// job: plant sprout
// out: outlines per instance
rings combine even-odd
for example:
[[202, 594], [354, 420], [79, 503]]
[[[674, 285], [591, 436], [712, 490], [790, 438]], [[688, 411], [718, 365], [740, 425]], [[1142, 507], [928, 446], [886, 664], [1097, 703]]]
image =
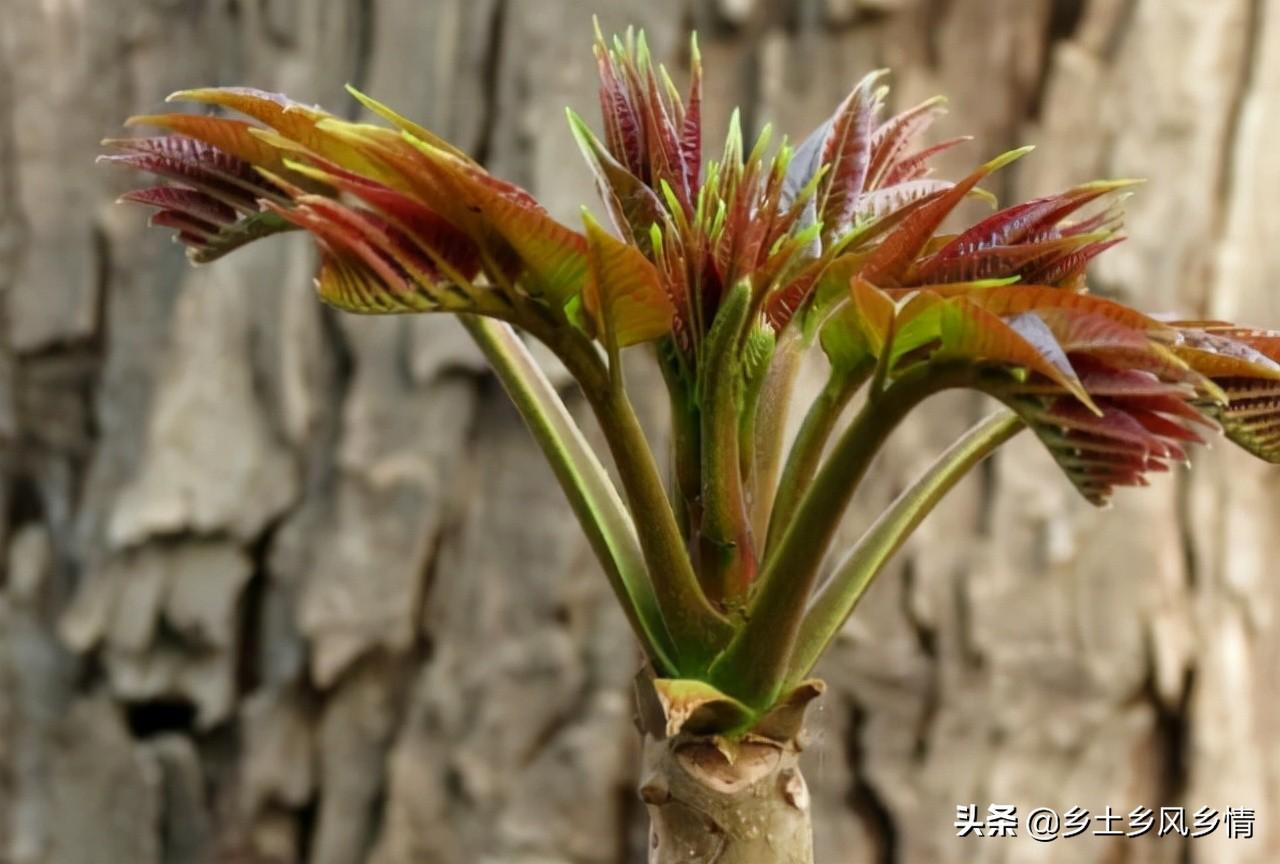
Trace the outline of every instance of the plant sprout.
[[[1120, 205], [1134, 180], [1097, 181], [1004, 208], [953, 234], [943, 224], [965, 199], [995, 200], [979, 185], [1031, 148], [1002, 153], [955, 182], [932, 177], [930, 161], [967, 139], [915, 144], [945, 106], [935, 98], [886, 118], [884, 72], [872, 72], [799, 147], [773, 140], [768, 126], [748, 148], [735, 114], [720, 158], [703, 162], [700, 63], [695, 40], [685, 96], [633, 32], [607, 42], [596, 30], [603, 136], [570, 110], [569, 125], [603, 198], [603, 218], [583, 208], [580, 230], [559, 223], [527, 192], [494, 176], [448, 142], [352, 88], [350, 93], [384, 125], [350, 122], [279, 95], [241, 88], [188, 89], [171, 97], [244, 115], [172, 113], [131, 118], [165, 134], [109, 141], [109, 161], [161, 176], [163, 183], [122, 197], [157, 209], [151, 223], [173, 229], [195, 263], [209, 262], [249, 242], [294, 229], [310, 233], [321, 252], [316, 291], [324, 302], [348, 313], [455, 313], [483, 350], [555, 472], [648, 661], [636, 685], [646, 757], [640, 791], [651, 812], [651, 861], [811, 862], [808, 798], [797, 764], [805, 707], [823, 688], [809, 675], [876, 574], [959, 478], [1025, 426], [1039, 439], [1075, 488], [1092, 503], [1186, 459], [1186, 447], [1214, 428], [1268, 462], [1280, 461], [1280, 334], [1216, 321], [1160, 320], [1087, 291], [1087, 263], [1122, 239]], [[954, 387], [981, 391], [1005, 406], [964, 433], [828, 567], [837, 527], [875, 456], [901, 420], [931, 395]], [[667, 484], [633, 410], [620, 356], [625, 348], [648, 345], [669, 390], [672, 441]], [[543, 342], [574, 376], [603, 431], [620, 490], [531, 356], [518, 332]], [[830, 373], [791, 442], [784, 433], [800, 359], [816, 346]]]

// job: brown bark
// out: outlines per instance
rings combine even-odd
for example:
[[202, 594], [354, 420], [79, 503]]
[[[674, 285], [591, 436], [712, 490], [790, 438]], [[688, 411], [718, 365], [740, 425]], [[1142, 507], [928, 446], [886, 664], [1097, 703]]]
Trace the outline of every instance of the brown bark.
[[[566, 221], [594, 194], [562, 120], [565, 103], [590, 116], [594, 105], [588, 13], [604, 6], [603, 26], [645, 25], [656, 54], [680, 66], [686, 22], [698, 24], [707, 71], [710, 154], [736, 102], [751, 129], [767, 119], [795, 140], [821, 119], [867, 69], [892, 66], [896, 106], [944, 91], [953, 103], [941, 133], [979, 136], [946, 167], [950, 175], [1009, 145], [1040, 143], [998, 192], [1028, 196], [1101, 175], [1150, 177], [1131, 204], [1130, 241], [1100, 262], [1095, 287], [1153, 310], [1280, 323], [1274, 191], [1280, 184], [1280, 10], [1264, 0], [703, 0], [588, 4], [577, 0], [0, 0], [0, 862], [7, 864], [204, 864], [215, 860], [393, 864], [622, 864], [648, 855], [628, 688], [636, 659], [619, 614], [535, 448], [453, 321], [338, 318], [317, 307], [309, 287], [314, 260], [305, 243], [285, 240], [191, 272], [166, 240], [110, 201], [131, 181], [91, 164], [98, 144], [127, 114], [159, 110], [166, 92], [203, 83], [247, 83], [355, 113], [340, 85], [349, 80], [483, 157], [498, 172], [530, 186]], [[1197, 454], [1199, 466], [1097, 512], [1081, 503], [1027, 438], [956, 492], [873, 589], [821, 672], [830, 685], [806, 752], [818, 862], [1264, 864], [1280, 857], [1277, 659], [1280, 649], [1276, 474], [1223, 446]], [[1184, 838], [959, 841], [952, 826], [957, 803], [1058, 807], [1256, 807], [1256, 839]], [[929, 407], [896, 438], [848, 522], [852, 534], [981, 407], [963, 398]], [[662, 416], [652, 374], [634, 377], [653, 429]]]

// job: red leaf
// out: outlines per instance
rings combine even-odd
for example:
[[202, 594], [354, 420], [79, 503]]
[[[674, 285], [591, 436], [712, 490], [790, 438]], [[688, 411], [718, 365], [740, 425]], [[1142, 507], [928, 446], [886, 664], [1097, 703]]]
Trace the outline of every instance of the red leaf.
[[434, 211], [414, 198], [320, 159], [320, 168], [306, 170], [309, 175], [313, 174], [332, 187], [354, 196], [370, 206], [420, 248], [441, 259], [464, 279], [472, 279], [480, 270], [480, 254], [474, 243], [462, 232]]
[[167, 129], [184, 137], [200, 141], [245, 163], [279, 173], [284, 173], [284, 153], [254, 134], [252, 130], [259, 128], [243, 121], [207, 115], [171, 113], [156, 115], [141, 115], [128, 118], [125, 122], [126, 126], [144, 125]]
[[702, 64], [695, 36], [691, 41], [691, 69], [688, 101], [680, 130], [680, 149], [684, 167], [685, 181], [691, 193], [696, 192], [700, 182], [702, 157], [702, 139], [701, 116], [702, 92]]
[[1036, 199], [1006, 208], [979, 222], [959, 235], [935, 256], [939, 261], [972, 253], [990, 246], [1010, 245], [1037, 238], [1038, 234], [1055, 226], [1073, 212], [1104, 195], [1134, 185], [1134, 180], [1099, 181], [1075, 187], [1064, 192]]
[[606, 142], [611, 153], [627, 170], [643, 179], [648, 179], [648, 163], [646, 158], [641, 120], [615, 65], [612, 55], [604, 40], [603, 35], [597, 30], [594, 50], [601, 84], [599, 92]]
[[875, 86], [886, 72], [879, 70], [865, 75], [833, 115], [829, 132], [823, 146], [822, 164], [829, 166], [829, 171], [819, 183], [818, 200], [818, 215], [823, 224], [824, 237], [837, 237], [844, 233], [852, 223], [860, 195], [864, 190], [871, 158], [873, 120], [880, 106]]
[[125, 153], [118, 155], [99, 156], [99, 161], [117, 164], [165, 177], [180, 184], [203, 192], [243, 213], [258, 211], [257, 199], [261, 197], [276, 197], [276, 190], [246, 162], [203, 142], [175, 135], [149, 138], [111, 140], [105, 143]]
[[1022, 276], [1059, 261], [1093, 242], [1096, 235], [1079, 236], [1007, 245], [991, 245], [958, 255], [942, 257], [941, 253], [925, 260], [917, 267], [911, 269], [904, 281], [910, 283], [941, 283]]
[[128, 192], [121, 196], [119, 200], [155, 207], [164, 210], [181, 212], [207, 223], [222, 225], [234, 222], [237, 217], [235, 209], [202, 192], [173, 186], [158, 186]]
[[877, 188], [887, 185], [884, 181], [887, 172], [893, 168], [912, 139], [924, 131], [936, 117], [944, 113], [946, 101], [943, 97], [934, 97], [894, 116], [882, 123], [873, 136], [873, 154], [868, 173], [867, 188]]
[[942, 153], [959, 145], [973, 140], [973, 136], [958, 136], [925, 148], [902, 158], [886, 175], [882, 185], [886, 188], [902, 183], [920, 179], [930, 174], [929, 161]]
[[915, 209], [888, 235], [868, 260], [865, 275], [873, 283], [887, 287], [897, 285], [901, 277], [913, 263], [945, 218], [981, 180], [994, 171], [1008, 164], [1028, 152], [1032, 148], [1024, 148], [1006, 153], [987, 163], [958, 183]]

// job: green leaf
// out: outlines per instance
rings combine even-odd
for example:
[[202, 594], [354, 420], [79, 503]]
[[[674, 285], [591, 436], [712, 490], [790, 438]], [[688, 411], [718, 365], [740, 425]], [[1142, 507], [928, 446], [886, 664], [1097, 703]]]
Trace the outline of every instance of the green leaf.
[[[887, 365], [901, 352], [899, 330], [902, 325], [893, 299], [887, 294], [869, 283], [860, 276], [855, 275], [850, 282], [848, 301], [840, 304], [829, 303], [836, 310], [830, 314], [820, 333], [821, 344], [833, 368], [848, 373], [881, 360], [888, 343], [892, 340], [891, 356], [882, 361]], [[934, 332], [929, 335], [936, 338], [938, 324], [936, 315], [929, 319]], [[918, 317], [914, 322], [919, 329], [920, 322]]]
[[445, 151], [465, 161], [475, 163], [464, 152], [420, 125], [402, 116], [384, 104], [361, 92], [350, 83], [344, 87], [350, 95], [369, 111], [389, 122], [402, 131], [429, 145]]

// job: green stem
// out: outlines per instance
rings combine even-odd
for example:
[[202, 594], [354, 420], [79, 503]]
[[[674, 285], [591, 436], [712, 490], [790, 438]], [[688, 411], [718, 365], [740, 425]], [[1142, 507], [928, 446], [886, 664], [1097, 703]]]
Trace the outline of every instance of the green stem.
[[652, 664], [670, 674], [675, 672], [674, 647], [667, 632], [644, 563], [644, 557], [634, 525], [610, 478], [554, 389], [510, 325], [471, 315], [457, 316], [486, 357], [547, 459], [592, 547], [605, 570], [611, 586]]
[[539, 306], [522, 307], [520, 318], [528, 330], [552, 350], [579, 384], [598, 421], [615, 464], [638, 535], [658, 607], [675, 648], [674, 662], [681, 677], [696, 677], [705, 672], [711, 661], [729, 640], [733, 629], [728, 620], [709, 603], [699, 584], [650, 447], [624, 388], [616, 386], [596, 347], [578, 332], [561, 326], [539, 313]]
[[761, 390], [755, 434], [753, 461], [752, 533], [755, 538], [766, 538], [778, 483], [791, 398], [806, 344], [796, 327], [786, 329], [781, 336]]
[[936, 459], [923, 475], [908, 488], [882, 513], [837, 566], [831, 579], [814, 600], [803, 621], [790, 664], [788, 684], [795, 685], [807, 676], [850, 615], [869, 583], [946, 494], [977, 464], [1024, 428], [1023, 421], [1010, 411], [1000, 411], [979, 422]]
[[729, 605], [743, 599], [755, 575], [755, 561], [739, 459], [740, 412], [742, 403], [741, 336], [747, 321], [751, 298], [750, 284], [741, 281], [722, 305], [706, 341], [703, 359], [704, 367], [699, 370], [701, 403], [702, 522], [699, 537], [702, 586], [713, 602]]
[[829, 437], [840, 415], [866, 378], [862, 371], [833, 367], [823, 389], [807, 411], [788, 455], [777, 489], [777, 493], [769, 521], [766, 548], [769, 558], [790, 523], [804, 491], [809, 485], [818, 468]]
[[834, 448], [796, 510], [796, 514], [767, 565], [751, 603], [747, 620], [711, 669], [711, 683], [754, 708], [764, 709], [772, 703], [784, 683], [807, 603], [817, 581], [820, 566], [851, 497], [886, 438], [913, 407], [931, 394], [968, 381], [967, 369], [924, 365], [907, 372], [880, 394], [873, 394]]
[[687, 548], [694, 558], [692, 563], [696, 573], [700, 568], [696, 557], [697, 543], [691, 541], [697, 537], [701, 522], [700, 416], [691, 391], [691, 382], [676, 353], [678, 350], [674, 344], [658, 345], [656, 353], [658, 363], [663, 375], [669, 399], [671, 429], [670, 482], [670, 496], [679, 526], [683, 529]]
[[606, 390], [604, 394], [587, 390], [615, 462], [623, 487], [626, 491], [658, 602], [668, 629], [676, 646], [678, 667], [682, 677], [696, 677], [704, 672], [732, 634], [732, 628], [727, 619], [712, 606], [699, 585], [651, 450], [632, 406], [624, 393]]
[[[742, 406], [739, 418], [739, 462], [748, 501], [753, 501], [756, 495], [757, 481], [756, 435], [760, 401], [776, 346], [772, 330], [765, 328], [752, 330], [744, 356], [744, 387]], [[763, 538], [752, 530], [752, 534], [758, 549]]]

